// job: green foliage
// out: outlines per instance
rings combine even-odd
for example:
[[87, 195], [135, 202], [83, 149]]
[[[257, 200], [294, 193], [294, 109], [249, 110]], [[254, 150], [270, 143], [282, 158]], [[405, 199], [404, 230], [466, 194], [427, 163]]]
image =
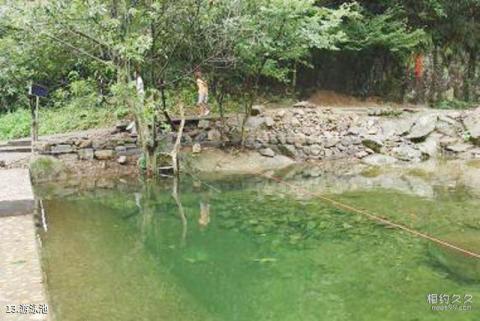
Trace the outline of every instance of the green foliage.
[[31, 160], [29, 167], [32, 179], [35, 183], [39, 183], [59, 179], [65, 179], [68, 172], [67, 168], [63, 162], [53, 157], [49, 156], [39, 156]]
[[468, 102], [456, 99], [451, 99], [453, 100], [442, 100], [435, 104], [434, 107], [440, 109], [460, 109], [458, 110], [468, 109], [474, 107], [474, 105], [470, 102]]
[[19, 110], [1, 115], [0, 116], [0, 140], [4, 140], [16, 138], [26, 137], [30, 135], [31, 123], [31, 115], [30, 111], [23, 109], [19, 109]]
[[393, 7], [388, 9], [384, 13], [374, 15], [363, 10], [361, 15], [358, 15], [349, 20], [345, 31], [348, 37], [344, 44], [344, 48], [351, 50], [359, 50], [371, 48], [384, 48], [396, 54], [408, 54], [421, 45], [426, 45], [427, 41], [427, 34], [421, 29], [410, 30], [405, 14], [404, 10], [399, 7]]

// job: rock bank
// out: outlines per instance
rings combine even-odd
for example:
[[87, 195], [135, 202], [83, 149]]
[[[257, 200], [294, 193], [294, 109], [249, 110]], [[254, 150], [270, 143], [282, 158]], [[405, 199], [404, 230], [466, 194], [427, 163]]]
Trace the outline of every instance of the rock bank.
[[420, 162], [428, 159], [443, 158], [475, 159], [480, 157], [480, 143], [479, 139], [480, 109], [465, 111], [447, 111], [427, 109], [401, 110], [394, 113], [318, 108], [311, 104], [298, 104], [294, 108], [265, 111], [259, 115], [250, 117], [247, 123], [247, 147], [258, 151], [264, 155], [283, 155], [299, 160], [366, 159], [367, 163], [381, 165], [398, 161], [409, 162]]

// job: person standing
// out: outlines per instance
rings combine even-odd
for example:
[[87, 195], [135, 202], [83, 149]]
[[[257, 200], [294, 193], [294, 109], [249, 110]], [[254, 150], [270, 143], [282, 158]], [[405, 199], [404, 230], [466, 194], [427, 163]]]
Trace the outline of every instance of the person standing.
[[208, 106], [208, 86], [207, 82], [203, 79], [201, 71], [196, 71], [195, 73], [195, 77], [198, 90], [198, 97], [197, 106], [201, 108], [201, 112], [202, 116], [207, 116], [210, 112], [210, 110]]

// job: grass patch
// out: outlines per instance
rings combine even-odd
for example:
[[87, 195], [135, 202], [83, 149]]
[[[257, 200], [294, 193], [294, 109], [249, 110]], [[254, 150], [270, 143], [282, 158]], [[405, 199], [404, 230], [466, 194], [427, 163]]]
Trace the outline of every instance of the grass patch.
[[[96, 107], [82, 108], [75, 108], [73, 105], [61, 108], [46, 108], [40, 110], [39, 131], [40, 135], [45, 135], [97, 128], [112, 126], [117, 121], [126, 117], [128, 113], [125, 109], [121, 108]], [[14, 112], [0, 115], [0, 140], [6, 140], [26, 137], [30, 136], [31, 116], [29, 110], [24, 109], [20, 109]]]

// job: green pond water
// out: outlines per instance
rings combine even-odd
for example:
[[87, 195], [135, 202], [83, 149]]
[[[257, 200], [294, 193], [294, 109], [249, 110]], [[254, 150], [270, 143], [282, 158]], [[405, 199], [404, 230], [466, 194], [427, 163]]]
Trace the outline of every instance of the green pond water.
[[[207, 181], [209, 185], [201, 185], [189, 178], [182, 178], [179, 197], [184, 211], [183, 217], [172, 195], [172, 182], [167, 180], [156, 184], [119, 184], [112, 188], [70, 192], [66, 197], [43, 191], [49, 231], [40, 232], [43, 243], [43, 263], [46, 273], [51, 305], [59, 321], [147, 320], [170, 321], [194, 320], [249, 321], [354, 320], [375, 321], [480, 320], [480, 265], [473, 259], [447, 251], [411, 235], [376, 224], [363, 217], [334, 208], [319, 199], [308, 197], [302, 191], [260, 178], [236, 178]], [[436, 186], [434, 197], [422, 197], [389, 189], [373, 188], [357, 189], [330, 196], [360, 208], [366, 208], [396, 221], [430, 234], [448, 239], [478, 251], [480, 235], [480, 200], [467, 189]], [[472, 303], [466, 304], [468, 311], [433, 311], [426, 297], [430, 294], [460, 295], [462, 302], [471, 295]], [[302, 186], [308, 179], [293, 178], [290, 182]], [[201, 204], [209, 209], [209, 215], [201, 215]]]

